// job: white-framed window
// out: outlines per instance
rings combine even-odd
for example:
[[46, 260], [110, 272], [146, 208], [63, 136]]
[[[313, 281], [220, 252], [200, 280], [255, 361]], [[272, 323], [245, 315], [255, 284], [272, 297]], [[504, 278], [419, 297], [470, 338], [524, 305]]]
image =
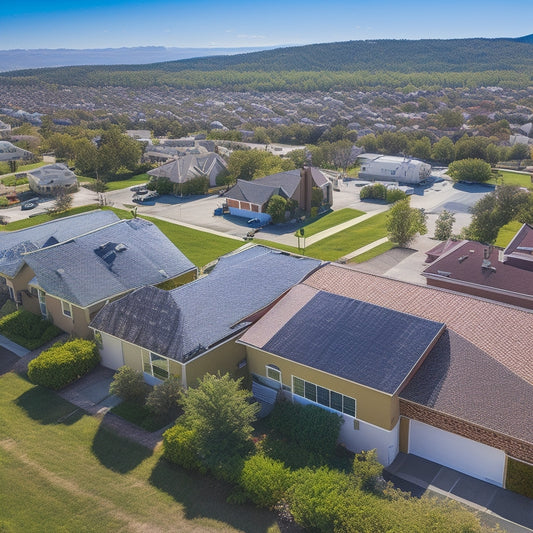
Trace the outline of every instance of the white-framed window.
[[15, 301], [15, 296], [14, 291], [12, 287], [8, 285], [9, 297], [11, 300]]
[[61, 300], [61, 304], [62, 310], [63, 315], [68, 316], [66, 317], [72, 318], [72, 307], [70, 303], [63, 300]]
[[162, 380], [168, 379], [170, 375], [169, 368], [169, 360], [152, 352], [144, 353], [143, 358], [143, 364], [144, 372]]
[[38, 292], [38, 297], [41, 313], [43, 317], [47, 318], [48, 316], [46, 302], [46, 293], [43, 291], [39, 289]]
[[356, 400], [353, 398], [320, 386], [292, 375], [293, 393], [296, 395], [323, 406], [356, 418]]
[[266, 365], [266, 376], [271, 379], [280, 383], [281, 383], [281, 372], [279, 368], [275, 365], [269, 364], [270, 365]]

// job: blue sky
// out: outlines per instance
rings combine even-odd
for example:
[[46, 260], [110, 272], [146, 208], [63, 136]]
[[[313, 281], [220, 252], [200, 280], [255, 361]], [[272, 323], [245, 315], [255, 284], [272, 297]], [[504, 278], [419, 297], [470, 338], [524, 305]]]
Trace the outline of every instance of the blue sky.
[[265, 2], [233, 0], [219, 1], [207, 0], [175, 1], [153, 0], [71, 0], [67, 1], [45, 0], [7, 0], [0, 13], [0, 49], [31, 48], [92, 48], [157, 45], [184, 47], [225, 47], [286, 45], [366, 39], [402, 39], [492, 37], [516, 37], [533, 33], [533, 0], [449, 0], [436, 2], [432, 0], [341, 0], [320, 1], [316, 0], [270, 0]]

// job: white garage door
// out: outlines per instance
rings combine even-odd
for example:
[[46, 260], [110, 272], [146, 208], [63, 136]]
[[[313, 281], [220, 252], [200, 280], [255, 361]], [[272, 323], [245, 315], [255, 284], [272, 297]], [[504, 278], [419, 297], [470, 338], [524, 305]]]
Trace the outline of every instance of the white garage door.
[[503, 486], [503, 481], [505, 462], [505, 452], [477, 442], [428, 425], [411, 419], [409, 435], [409, 453], [422, 457], [482, 480], [499, 486]]
[[103, 333], [102, 334], [102, 347], [100, 350], [101, 360], [101, 364], [107, 368], [116, 369], [124, 365], [124, 363], [121, 340]]

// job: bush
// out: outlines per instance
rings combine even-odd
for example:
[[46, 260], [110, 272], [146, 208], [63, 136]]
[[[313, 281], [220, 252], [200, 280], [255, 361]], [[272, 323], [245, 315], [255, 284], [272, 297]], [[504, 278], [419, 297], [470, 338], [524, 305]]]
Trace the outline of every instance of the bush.
[[252, 502], [262, 507], [271, 508], [283, 499], [290, 485], [291, 479], [291, 474], [289, 469], [284, 466], [281, 462], [277, 461], [263, 455], [256, 455], [245, 461], [241, 474], [240, 484]]
[[533, 499], [533, 465], [528, 464], [509, 458], [508, 462], [506, 478], [506, 488]]
[[403, 191], [402, 190], [395, 188], [391, 188], [393, 189], [387, 189], [386, 195], [386, 199], [387, 203], [393, 203], [397, 201], [405, 199], [408, 195]]
[[281, 223], [285, 221], [285, 215], [287, 208], [287, 200], [279, 195], [273, 195], [270, 199], [267, 205], [266, 209], [266, 213], [270, 215], [274, 224]]
[[380, 486], [382, 481], [383, 465], [380, 464], [377, 458], [377, 453], [375, 449], [371, 450], [365, 451], [355, 455], [353, 466], [353, 474], [359, 479], [361, 488], [366, 491], [377, 492], [383, 487]]
[[8, 199], [4, 196], [0, 196], [0, 207], [6, 207], [10, 204], [9, 203]]
[[376, 183], [371, 185], [367, 185], [362, 188], [360, 192], [360, 200], [369, 199], [386, 200], [387, 196], [387, 189], [382, 183]]
[[0, 332], [14, 342], [31, 350], [35, 349], [50, 341], [62, 332], [49, 321], [39, 316], [24, 310], [18, 310], [0, 319]]
[[146, 402], [146, 406], [153, 414], [162, 419], [174, 419], [178, 416], [179, 410], [178, 402], [182, 388], [178, 377], [171, 376], [161, 384], [154, 387], [154, 388], [148, 395]]
[[166, 177], [158, 177], [156, 178], [152, 177], [147, 185], [147, 189], [151, 190], [155, 190], [159, 195], [173, 194], [174, 190], [174, 184]]
[[171, 462], [190, 470], [197, 470], [204, 474], [208, 471], [202, 464], [197, 453], [197, 446], [196, 431], [193, 429], [189, 429], [178, 422], [178, 423], [163, 433], [163, 454], [166, 459]]
[[28, 366], [28, 377], [32, 382], [52, 389], [57, 390], [78, 379], [94, 368], [99, 362], [100, 358], [94, 342], [81, 339], [77, 339], [63, 344], [57, 343], [47, 350], [42, 352], [38, 357], [30, 362]]
[[185, 196], [192, 195], [202, 195], [207, 194], [209, 187], [209, 179], [206, 177], [197, 177], [192, 179], [181, 184], [175, 184], [175, 194], [181, 194]]
[[463, 159], [455, 161], [450, 164], [447, 172], [449, 176], [451, 176], [454, 181], [462, 181], [464, 180], [474, 182], [483, 182], [488, 181], [491, 177], [491, 168], [490, 164], [481, 159], [470, 158], [468, 159]]
[[127, 366], [121, 366], [115, 374], [109, 389], [109, 392], [116, 395], [126, 401], [139, 404], [144, 403], [148, 390], [148, 386], [144, 381], [142, 372], [133, 369]]
[[335, 449], [343, 418], [337, 414], [313, 405], [301, 405], [289, 402], [278, 402], [269, 417], [268, 421], [274, 431], [308, 449], [325, 457], [331, 456]]

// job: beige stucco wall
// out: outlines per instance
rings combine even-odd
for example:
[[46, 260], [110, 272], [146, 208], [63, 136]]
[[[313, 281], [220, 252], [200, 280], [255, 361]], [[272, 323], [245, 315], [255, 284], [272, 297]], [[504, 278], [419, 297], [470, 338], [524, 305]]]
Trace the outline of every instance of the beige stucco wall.
[[75, 336], [83, 338], [92, 338], [92, 332], [88, 329], [89, 317], [89, 311], [85, 308], [78, 307], [74, 305], [71, 305], [72, 313], [72, 317], [69, 317], [63, 314], [61, 300], [46, 293], [45, 301], [49, 320], [55, 325], [64, 331]]
[[390, 431], [394, 428], [399, 418], [399, 402], [398, 398], [323, 372], [257, 349], [246, 346], [248, 371], [266, 377], [266, 364], [275, 364], [281, 371], [283, 384], [292, 389], [292, 375], [323, 387], [356, 399], [356, 418]]
[[124, 341], [122, 341], [122, 349], [124, 364], [125, 365], [135, 370], [139, 371], [143, 371], [142, 348]]
[[193, 387], [197, 385], [199, 379], [203, 377], [206, 373], [216, 374], [219, 370], [221, 374], [229, 373], [235, 378], [245, 377], [248, 373], [246, 367], [238, 368], [238, 363], [244, 360], [246, 356], [246, 350], [244, 345], [236, 344], [234, 338], [197, 357], [191, 361], [185, 364], [186, 380], [186, 385]]

